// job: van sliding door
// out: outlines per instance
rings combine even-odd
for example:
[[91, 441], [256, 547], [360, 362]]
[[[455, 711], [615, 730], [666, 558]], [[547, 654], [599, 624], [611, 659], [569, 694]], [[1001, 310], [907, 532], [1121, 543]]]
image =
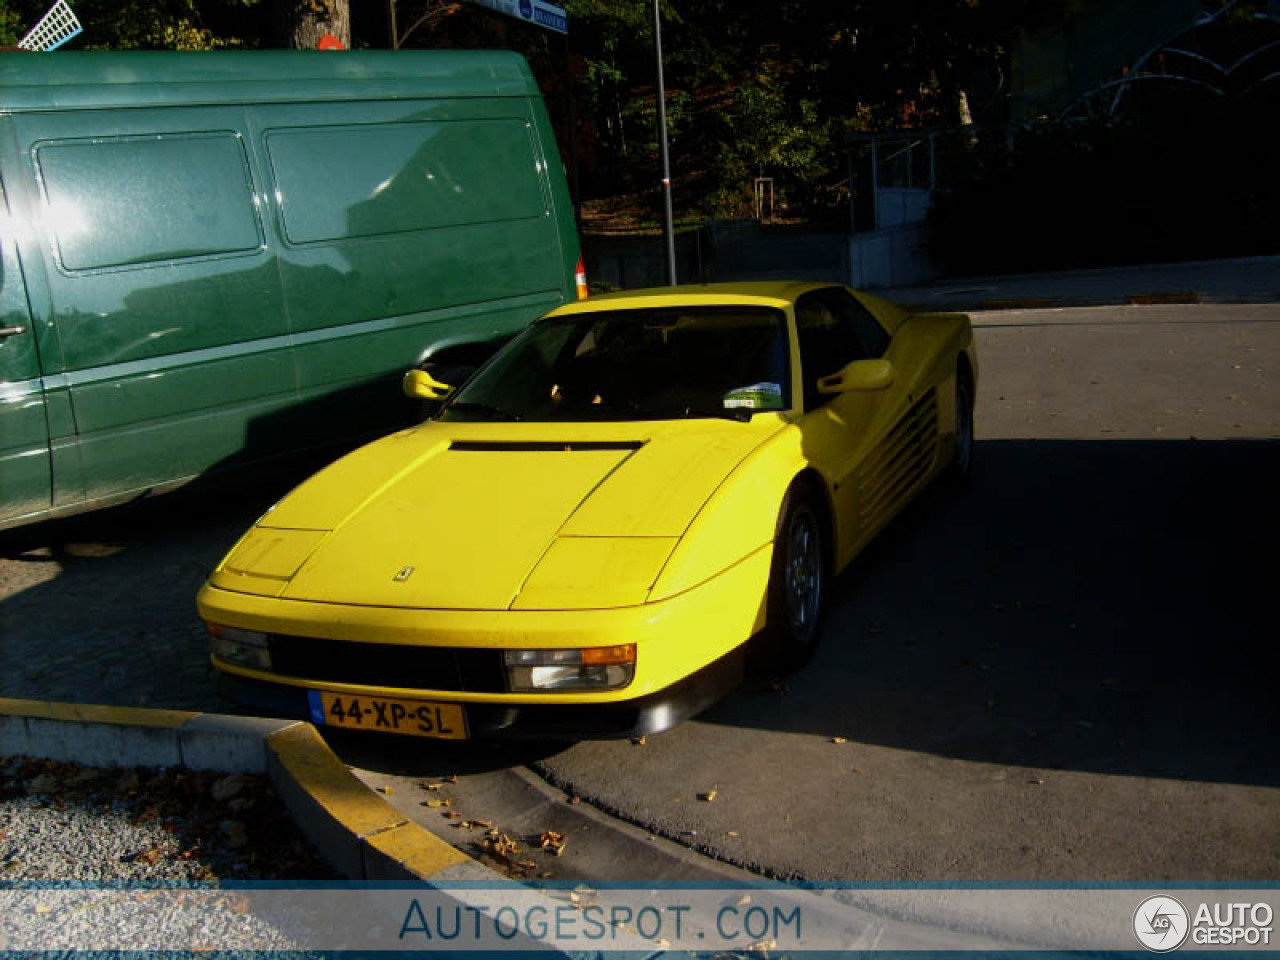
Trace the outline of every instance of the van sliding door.
[[16, 252], [14, 232], [3, 189], [0, 182], [0, 522], [46, 510], [50, 507], [52, 492], [48, 426], [33, 327], [25, 287]]
[[391, 430], [416, 411], [400, 394], [399, 377], [427, 354], [453, 345], [481, 343], [508, 336], [564, 300], [566, 277], [550, 186], [525, 97], [255, 106], [247, 114], [271, 181], [282, 285], [294, 337], [301, 405], [298, 430], [314, 439]]

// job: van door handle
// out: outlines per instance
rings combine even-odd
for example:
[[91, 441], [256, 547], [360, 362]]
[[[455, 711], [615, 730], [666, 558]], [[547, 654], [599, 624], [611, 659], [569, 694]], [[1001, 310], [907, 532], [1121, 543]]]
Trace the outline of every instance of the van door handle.
[[18, 335], [25, 333], [27, 328], [22, 325], [13, 325], [15, 326], [0, 327], [0, 338]]

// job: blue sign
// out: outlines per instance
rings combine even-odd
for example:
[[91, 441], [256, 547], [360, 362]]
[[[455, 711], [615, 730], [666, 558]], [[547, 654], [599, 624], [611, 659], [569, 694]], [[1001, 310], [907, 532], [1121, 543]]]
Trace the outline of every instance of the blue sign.
[[564, 8], [542, 0], [473, 0], [473, 2], [508, 16], [523, 20], [562, 34], [568, 34], [568, 22], [566, 12]]

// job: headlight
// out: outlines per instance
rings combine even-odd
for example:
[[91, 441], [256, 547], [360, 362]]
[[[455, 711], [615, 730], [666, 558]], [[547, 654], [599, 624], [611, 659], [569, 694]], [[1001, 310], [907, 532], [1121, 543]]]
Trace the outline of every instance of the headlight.
[[272, 667], [267, 634], [207, 622], [206, 628], [210, 638], [212, 654], [218, 659], [232, 665], [266, 671], [271, 671]]
[[584, 690], [615, 690], [629, 685], [634, 677], [636, 652], [634, 643], [609, 647], [554, 650], [508, 650], [503, 653], [509, 689], [513, 692], [566, 692]]

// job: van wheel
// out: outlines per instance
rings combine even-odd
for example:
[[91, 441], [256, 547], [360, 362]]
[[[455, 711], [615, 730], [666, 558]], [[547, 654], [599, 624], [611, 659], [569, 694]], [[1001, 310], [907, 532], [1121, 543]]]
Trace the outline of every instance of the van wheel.
[[824, 521], [811, 493], [802, 485], [793, 485], [783, 502], [775, 536], [767, 604], [767, 623], [768, 647], [773, 661], [781, 669], [792, 670], [803, 666], [813, 655], [817, 648], [828, 577], [826, 539]]

